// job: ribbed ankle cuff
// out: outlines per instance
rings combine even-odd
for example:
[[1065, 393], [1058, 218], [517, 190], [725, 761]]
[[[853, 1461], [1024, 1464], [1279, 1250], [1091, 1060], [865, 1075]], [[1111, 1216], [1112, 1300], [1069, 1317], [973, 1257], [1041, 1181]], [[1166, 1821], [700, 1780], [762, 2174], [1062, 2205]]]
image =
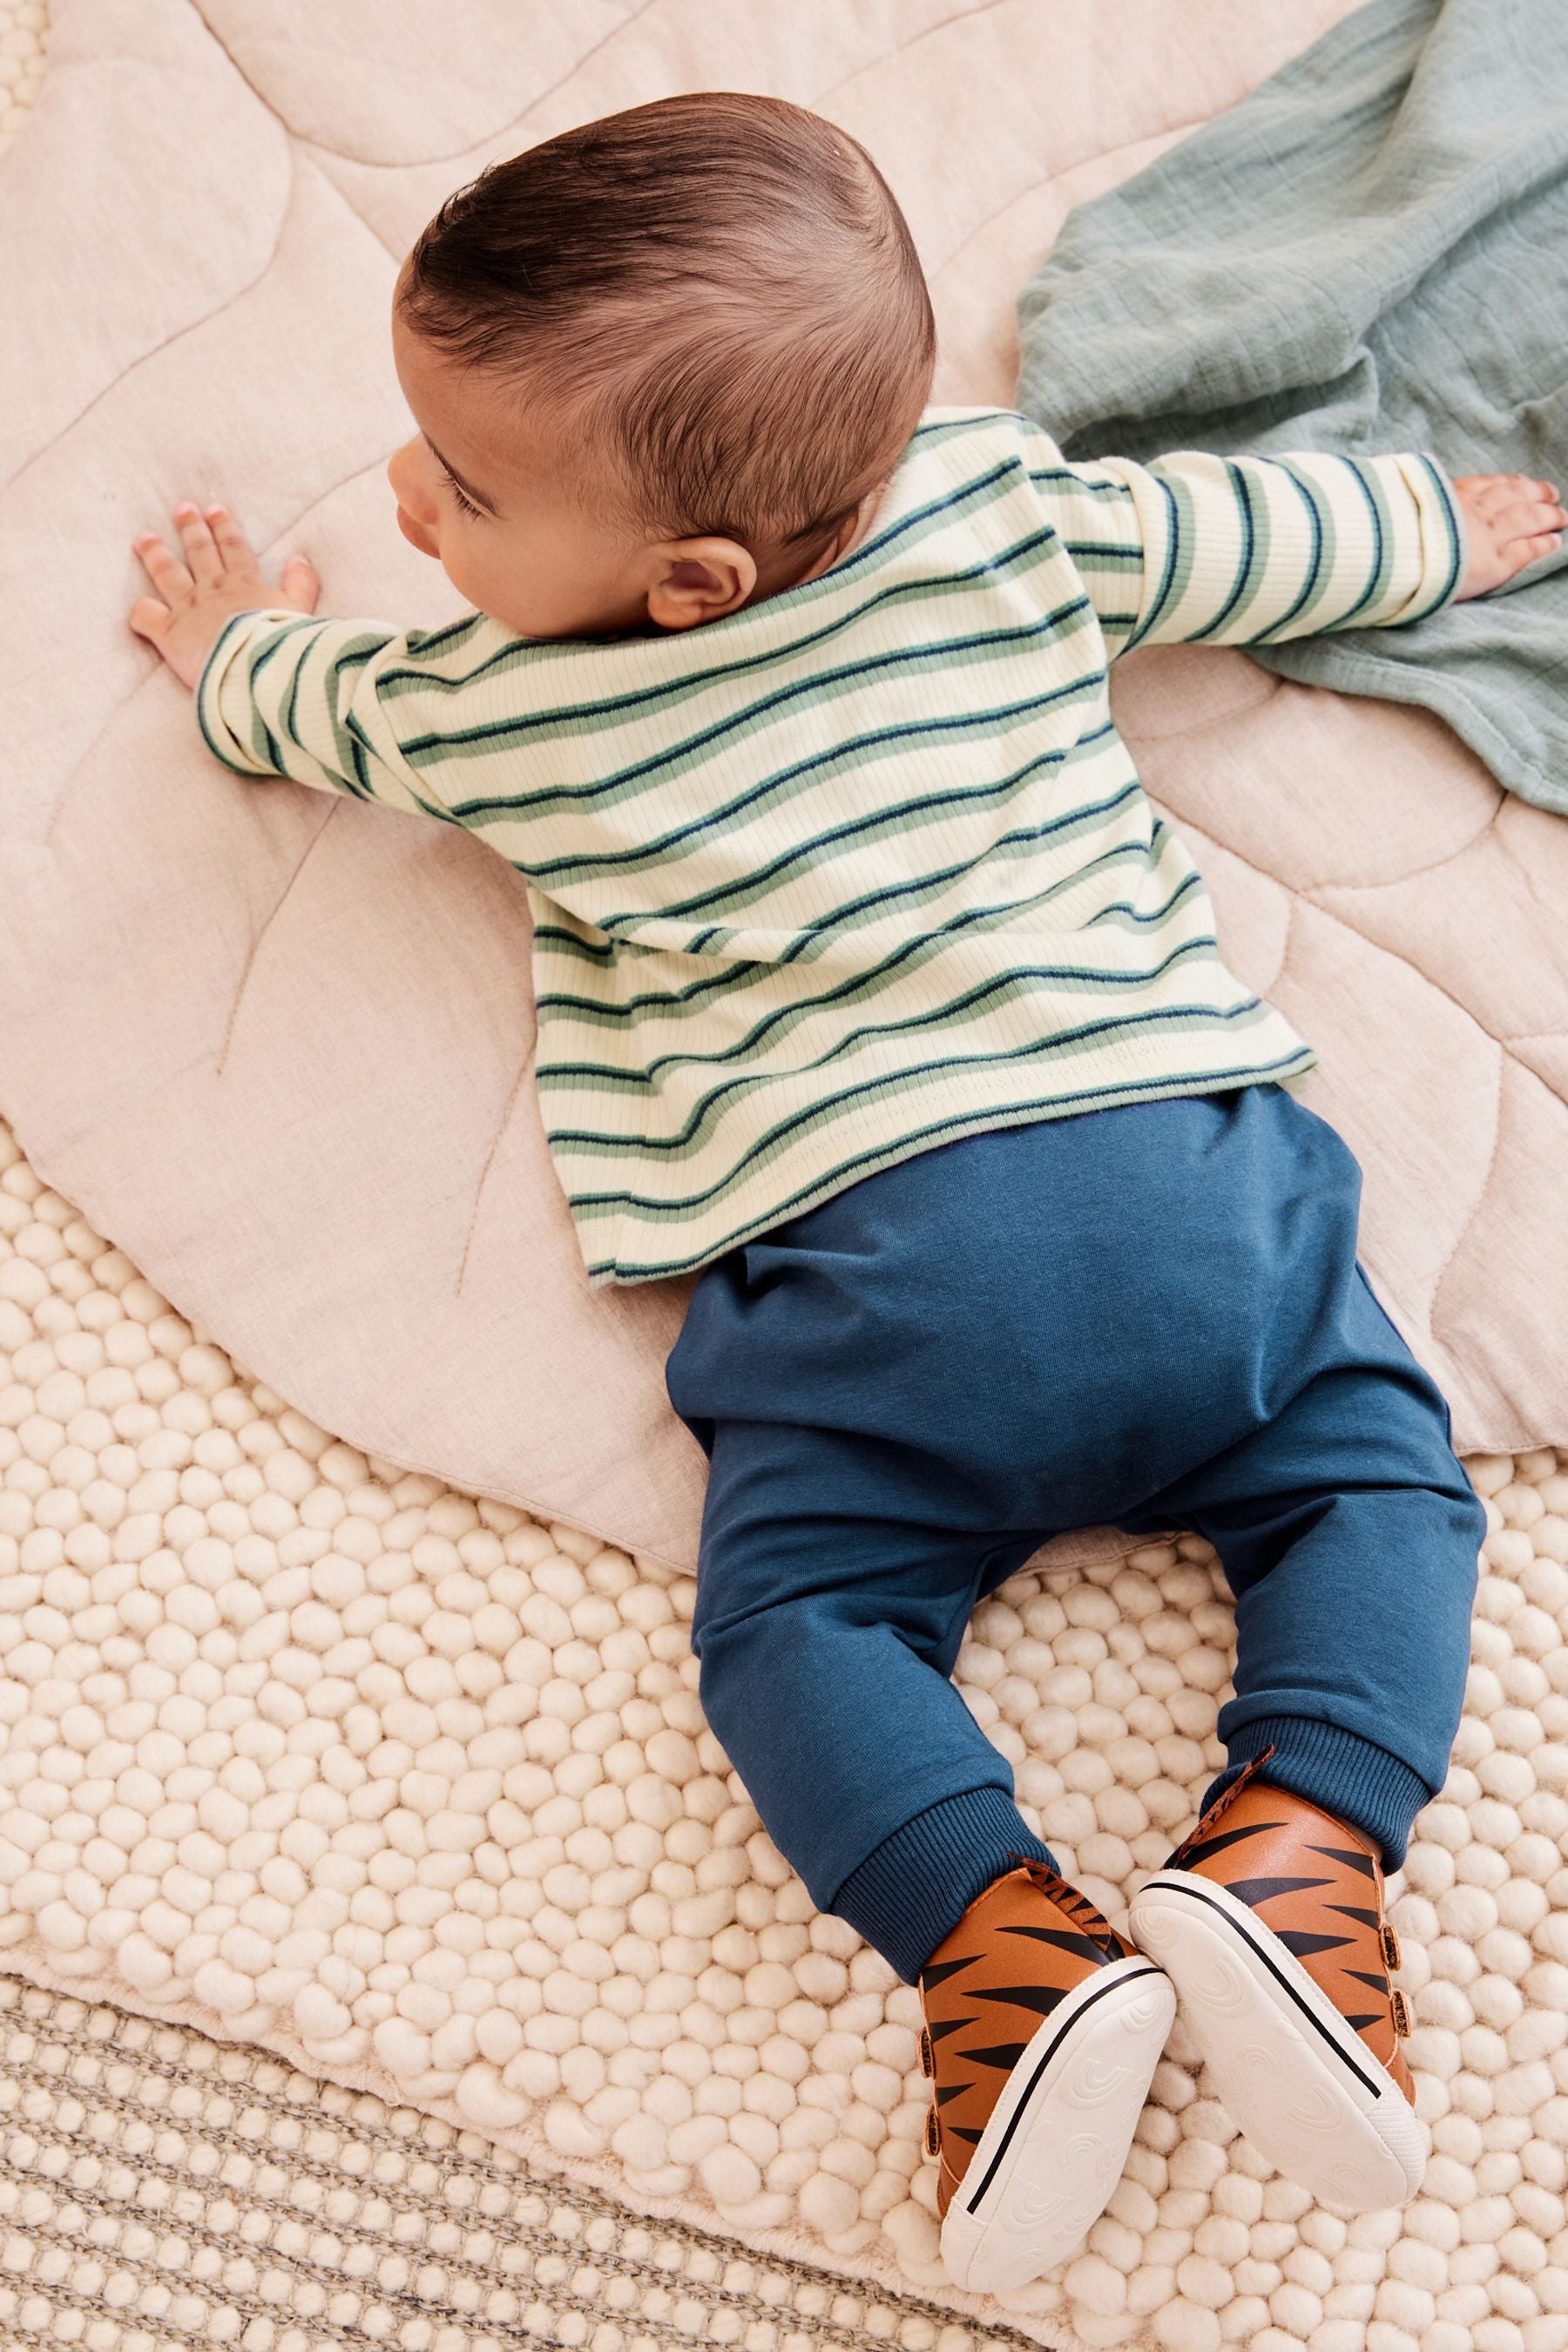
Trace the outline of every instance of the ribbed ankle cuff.
[[1205, 1809], [1271, 1741], [1276, 1750], [1259, 1777], [1317, 1805], [1378, 1842], [1385, 1873], [1402, 1866], [1414, 1818], [1436, 1793], [1407, 1764], [1379, 1745], [1327, 1721], [1283, 1716], [1253, 1719], [1226, 1739], [1228, 1764], [1205, 1793], [1199, 1811]]
[[831, 1906], [886, 1957], [902, 1979], [910, 1983], [972, 1902], [992, 1881], [1016, 1866], [1009, 1853], [1056, 1865], [1048, 1849], [1030, 1832], [1010, 1795], [995, 1785], [984, 1785], [940, 1801], [907, 1822], [873, 1851], [845, 1881]]

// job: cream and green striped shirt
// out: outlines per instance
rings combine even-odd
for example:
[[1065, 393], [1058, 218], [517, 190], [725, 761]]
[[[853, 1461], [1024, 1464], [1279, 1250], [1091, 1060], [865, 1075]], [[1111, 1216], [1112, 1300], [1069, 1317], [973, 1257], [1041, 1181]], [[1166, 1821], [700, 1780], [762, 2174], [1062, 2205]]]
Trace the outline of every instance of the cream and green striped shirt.
[[1283, 1018], [1226, 970], [1197, 869], [1148, 803], [1109, 709], [1107, 666], [1130, 646], [1175, 641], [1237, 645], [1421, 617], [1448, 600], [1460, 580], [1463, 530], [1446, 475], [1428, 457], [1230, 458], [1198, 453], [1068, 464], [1044, 431], [1013, 412], [929, 410], [863, 542], [816, 579], [689, 632], [554, 641], [521, 638], [485, 614], [410, 632], [270, 608], [235, 615], [211, 649], [195, 699], [210, 750], [240, 774], [277, 774], [472, 829], [527, 877], [533, 911], [538, 1085], [546, 1130], [592, 1280], [632, 1282], [689, 1270], [891, 1162], [972, 1132], [1136, 1101], [1293, 1078], [1315, 1057]]

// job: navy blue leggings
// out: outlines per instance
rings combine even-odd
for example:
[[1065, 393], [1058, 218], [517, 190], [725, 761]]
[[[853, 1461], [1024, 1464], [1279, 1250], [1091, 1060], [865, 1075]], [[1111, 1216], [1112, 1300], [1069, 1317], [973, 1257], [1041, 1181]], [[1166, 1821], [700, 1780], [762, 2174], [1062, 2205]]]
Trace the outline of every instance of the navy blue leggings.
[[693, 1631], [704, 1708], [771, 1834], [821, 1907], [848, 1918], [909, 1981], [1010, 1852], [1047, 1856], [1016, 1811], [1011, 1768], [976, 1725], [950, 1679], [972, 1609], [1052, 1534], [1099, 1523], [1142, 1534], [1192, 1528], [1215, 1544], [1237, 1601], [1236, 1688], [1217, 1719], [1229, 1760], [1205, 1801], [1271, 1740], [1268, 1776], [1373, 1835], [1396, 1868], [1416, 1811], [1441, 1788], [1460, 1716], [1483, 1511], [1451, 1447], [1447, 1407], [1373, 1297], [1355, 1255], [1361, 1171], [1336, 1132], [1279, 1087], [1265, 1085], [1030, 1123], [960, 1139], [886, 1169], [707, 1267], [666, 1370], [671, 1402], [710, 1456]]

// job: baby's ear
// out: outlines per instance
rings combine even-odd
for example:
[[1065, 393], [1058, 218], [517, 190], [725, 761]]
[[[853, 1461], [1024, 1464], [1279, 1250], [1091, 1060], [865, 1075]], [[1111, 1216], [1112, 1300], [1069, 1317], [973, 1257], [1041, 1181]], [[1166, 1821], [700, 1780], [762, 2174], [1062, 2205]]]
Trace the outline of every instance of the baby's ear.
[[717, 537], [668, 542], [650, 551], [654, 572], [647, 592], [647, 614], [657, 626], [683, 630], [726, 615], [744, 604], [756, 585], [757, 567], [749, 551], [737, 542]]

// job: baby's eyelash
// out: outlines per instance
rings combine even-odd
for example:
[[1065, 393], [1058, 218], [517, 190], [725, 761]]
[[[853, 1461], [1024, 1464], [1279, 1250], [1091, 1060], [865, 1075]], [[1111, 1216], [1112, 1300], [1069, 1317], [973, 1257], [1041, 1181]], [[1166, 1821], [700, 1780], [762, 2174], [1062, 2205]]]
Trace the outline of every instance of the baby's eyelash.
[[442, 467], [443, 477], [460, 507], [472, 515], [479, 517], [484, 512], [467, 495], [447, 469]]

